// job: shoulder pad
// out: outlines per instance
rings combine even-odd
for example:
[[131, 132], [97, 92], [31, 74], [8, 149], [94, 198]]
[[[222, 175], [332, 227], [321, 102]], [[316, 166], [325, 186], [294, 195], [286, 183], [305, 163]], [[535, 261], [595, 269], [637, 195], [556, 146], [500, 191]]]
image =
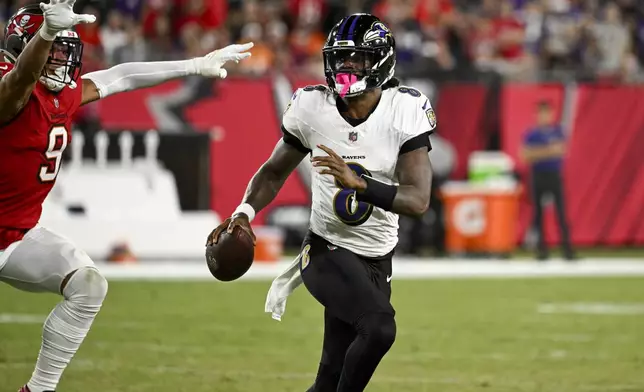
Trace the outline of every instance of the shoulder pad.
[[12, 63], [6, 62], [0, 62], [0, 78], [1, 78], [10, 71], [14, 68], [14, 65]]
[[330, 91], [325, 85], [313, 85], [297, 89], [292, 98], [289, 107], [291, 107], [291, 104], [297, 107], [296, 111], [303, 110], [316, 110], [321, 105], [323, 105]]

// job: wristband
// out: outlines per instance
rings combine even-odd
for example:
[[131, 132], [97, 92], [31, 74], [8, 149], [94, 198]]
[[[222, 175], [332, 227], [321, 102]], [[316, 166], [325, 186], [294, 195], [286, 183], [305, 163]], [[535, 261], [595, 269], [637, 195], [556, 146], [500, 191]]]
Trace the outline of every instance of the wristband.
[[50, 42], [55, 40], [56, 34], [55, 32], [53, 35], [46, 31], [47, 29], [46, 23], [45, 25], [43, 22], [43, 24], [39, 30], [39, 33], [41, 37], [45, 40]]
[[231, 216], [233, 216], [239, 213], [243, 213], [243, 214], [247, 215], [249, 222], [252, 222], [256, 214], [255, 210], [254, 209], [250, 204], [246, 203], [242, 203], [242, 204], [238, 206]]
[[368, 203], [387, 211], [391, 211], [398, 188], [397, 186], [387, 184], [377, 180], [369, 176], [364, 175], [360, 176], [366, 181], [367, 185], [366, 189], [362, 192], [356, 192], [356, 200]]

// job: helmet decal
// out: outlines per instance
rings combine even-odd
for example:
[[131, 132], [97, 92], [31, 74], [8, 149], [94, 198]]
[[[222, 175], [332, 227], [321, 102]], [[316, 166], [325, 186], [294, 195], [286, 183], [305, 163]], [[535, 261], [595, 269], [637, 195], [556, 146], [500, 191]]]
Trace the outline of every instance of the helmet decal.
[[374, 22], [372, 25], [371, 30], [369, 30], [364, 34], [363, 41], [366, 42], [376, 41], [380, 41], [384, 42], [387, 37], [391, 37], [391, 33], [389, 29], [381, 22]]

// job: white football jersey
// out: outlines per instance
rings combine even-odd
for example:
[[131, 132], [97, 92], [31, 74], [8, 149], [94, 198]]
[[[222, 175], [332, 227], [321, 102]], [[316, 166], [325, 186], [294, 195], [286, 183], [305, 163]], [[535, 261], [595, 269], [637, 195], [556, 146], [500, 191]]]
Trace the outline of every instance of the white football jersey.
[[[335, 96], [323, 85], [307, 87], [296, 91], [283, 116], [284, 131], [298, 139], [302, 146], [311, 152], [312, 156], [327, 156], [317, 145], [324, 145], [335, 151], [359, 175], [366, 174], [384, 183], [398, 185], [395, 170], [399, 153], [429, 135], [436, 125], [436, 118], [428, 98], [417, 90], [402, 86], [383, 90], [381, 100], [366, 121], [356, 126], [349, 124], [342, 116], [336, 106]], [[353, 190], [342, 189], [333, 176], [318, 174], [323, 168], [312, 168], [312, 193], [312, 210], [310, 220], [310, 229], [331, 243], [366, 257], [380, 257], [393, 250], [398, 241], [398, 215], [364, 202], [356, 202]]]

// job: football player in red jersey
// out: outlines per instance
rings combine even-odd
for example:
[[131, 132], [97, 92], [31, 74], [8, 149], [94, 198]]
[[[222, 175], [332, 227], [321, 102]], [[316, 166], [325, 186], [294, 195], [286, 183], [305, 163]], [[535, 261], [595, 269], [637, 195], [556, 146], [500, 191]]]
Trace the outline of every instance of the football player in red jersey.
[[64, 299], [50, 313], [44, 324], [41, 350], [31, 379], [20, 390], [24, 392], [46, 392], [55, 390], [64, 370], [84, 339], [106, 296], [108, 284], [88, 255], [67, 239], [39, 225], [42, 203], [50, 191], [60, 170], [62, 153], [71, 140], [70, 128], [73, 115], [81, 105], [121, 92], [156, 85], [171, 79], [192, 75], [224, 78], [228, 73], [221, 67], [228, 61], [238, 61], [248, 57], [252, 44], [232, 45], [202, 57], [181, 61], [128, 63], [80, 76], [83, 45], [72, 28], [78, 23], [94, 23], [93, 15], [79, 15], [73, 12], [74, 0], [51, 0], [48, 4], [26, 6], [11, 17], [5, 28], [4, 47], [4, 62], [0, 62], [0, 194], [0, 280], [23, 290], [59, 293]]

